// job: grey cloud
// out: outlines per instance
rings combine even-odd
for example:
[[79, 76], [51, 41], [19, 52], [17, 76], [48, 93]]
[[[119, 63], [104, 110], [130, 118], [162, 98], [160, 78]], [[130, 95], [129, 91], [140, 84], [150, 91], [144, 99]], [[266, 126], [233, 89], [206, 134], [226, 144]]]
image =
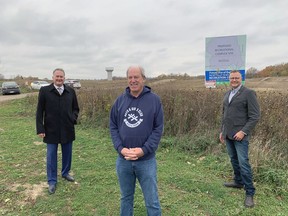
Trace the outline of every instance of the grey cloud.
[[150, 56], [152, 52], [150, 51], [136, 51], [126, 56], [126, 58], [128, 61], [129, 62], [133, 63], [140, 62], [144, 62], [146, 58], [147, 59]]
[[155, 43], [161, 41], [162, 38], [157, 34], [157, 29], [155, 29], [153, 24], [151, 23], [146, 23], [142, 22], [140, 23], [135, 23], [131, 24], [127, 27], [129, 38], [128, 37], [128, 42], [139, 43]]
[[[267, 0], [255, 0], [251, 1], [249, 0], [235, 1], [227, 0], [221, 0], [219, 4], [220, 8], [230, 8], [234, 10], [237, 9], [249, 8], [260, 7], [267, 5], [271, 3], [271, 1]], [[272, 2], [278, 2], [282, 0], [280, 0], [275, 0]]]
[[279, 0], [271, 1], [266, 0], [242, 1], [218, 0], [214, 1], [168, 0], [144, 0], [134, 1], [130, 0], [118, 1], [111, 0], [103, 1], [93, 1], [85, 0], [81, 2], [74, 0], [59, 1], [53, 0], [30, 1], [10, 0], [8, 1], [0, 1], [0, 61], [0, 73], [31, 75], [50, 77], [51, 70], [55, 67], [64, 67], [72, 77], [101, 78], [106, 78], [105, 66], [111, 66], [115, 68], [114, 75], [123, 75], [129, 64], [142, 64], [147, 70], [147, 76], [162, 73], [173, 73], [182, 72], [191, 75], [198, 73], [204, 73], [205, 65], [205, 37], [211, 37], [247, 34], [247, 67], [253, 66], [259, 69], [264, 65], [283, 60], [287, 50], [287, 23], [288, 15], [285, 10], [288, 6], [288, 1]]
[[75, 20], [71, 18], [58, 21], [54, 21], [43, 15], [40, 15], [32, 11], [20, 11], [15, 17], [11, 18], [5, 29], [4, 33], [1, 37], [8, 42], [12, 44], [23, 43], [50, 46], [65, 46], [79, 44], [85, 44], [87, 40], [87, 37], [89, 34], [86, 29], [86, 26], [88, 22], [87, 20]]
[[106, 33], [100, 31], [96, 32], [92, 32], [90, 26], [94, 25], [86, 18], [78, 18], [70, 17], [56, 20], [47, 14], [40, 14], [31, 10], [23, 9], [13, 16], [2, 19], [0, 26], [2, 30], [0, 37], [1, 41], [10, 44], [19, 44], [24, 43], [33, 45], [59, 47], [59, 48], [67, 46], [91, 46], [95, 45], [102, 46], [109, 43]]

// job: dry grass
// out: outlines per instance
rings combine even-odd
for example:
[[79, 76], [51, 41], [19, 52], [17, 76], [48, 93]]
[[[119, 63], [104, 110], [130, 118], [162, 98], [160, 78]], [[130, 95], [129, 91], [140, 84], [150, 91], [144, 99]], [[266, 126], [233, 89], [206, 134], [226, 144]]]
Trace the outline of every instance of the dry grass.
[[[165, 136], [178, 136], [180, 143], [181, 138], [188, 140], [187, 136], [192, 136], [204, 137], [197, 141], [197, 146], [204, 142], [206, 136], [209, 136], [210, 145], [218, 144], [218, 136], [220, 125], [223, 95], [229, 87], [225, 86], [217, 89], [206, 89], [204, 85], [204, 80], [199, 78], [179, 79], [147, 80], [147, 84], [160, 96], [163, 104], [165, 117]], [[253, 157], [252, 161], [256, 171], [263, 167], [267, 167], [267, 163], [273, 163], [273, 167], [287, 167], [288, 151], [287, 145], [288, 141], [288, 122], [287, 111], [288, 99], [287, 95], [288, 91], [288, 77], [273, 77], [271, 78], [264, 78], [247, 79], [245, 85], [255, 90], [257, 93], [261, 109], [261, 118], [254, 132], [251, 142], [251, 153]], [[122, 93], [127, 85], [126, 80], [119, 80], [117, 81], [94, 81], [93, 85], [91, 80], [88, 87], [79, 91], [79, 97], [82, 113], [80, 119], [84, 122], [89, 123], [107, 128], [109, 120], [109, 112], [112, 105], [117, 96]], [[183, 141], [183, 145], [182, 149], [186, 150], [195, 151], [195, 147], [191, 147], [191, 142]], [[201, 150], [212, 149], [207, 143], [200, 146]]]
[[[280, 89], [276, 79], [265, 79], [260, 86], [255, 85], [261, 80], [247, 80], [246, 85], [256, 90], [260, 101], [262, 117], [255, 131], [250, 147], [251, 161], [255, 174], [255, 180], [257, 184], [257, 208], [245, 210], [238, 206], [243, 206], [242, 191], [235, 191], [231, 192], [221, 187], [223, 178], [230, 178], [230, 166], [227, 155], [223, 152], [224, 146], [219, 144], [218, 139], [222, 100], [225, 89], [205, 89], [203, 80], [199, 79], [183, 80], [175, 80], [167, 79], [163, 81], [155, 80], [148, 80], [148, 85], [161, 96], [165, 114], [165, 135], [162, 140], [157, 156], [160, 165], [159, 174], [160, 195], [164, 215], [272, 215], [276, 212], [280, 215], [285, 215], [287, 208], [287, 174], [288, 136], [287, 131], [288, 120], [286, 116], [288, 100], [285, 83]], [[61, 211], [68, 215], [115, 215], [119, 208], [119, 189], [116, 183], [114, 162], [116, 154], [112, 146], [107, 130], [95, 129], [95, 125], [107, 128], [110, 108], [117, 96], [123, 91], [127, 84], [125, 80], [118, 81], [88, 81], [82, 83], [83, 89], [77, 90], [81, 111], [80, 122], [74, 151], [75, 156], [73, 170], [80, 184], [71, 184], [63, 181], [59, 181], [59, 187], [55, 196], [48, 196], [45, 171], [45, 149], [35, 135], [33, 118], [37, 96], [30, 97], [20, 106], [13, 102], [9, 109], [2, 106], [1, 113], [1, 122], [9, 118], [8, 125], [1, 125], [0, 129], [1, 137], [1, 145], [0, 153], [3, 165], [0, 170], [2, 183], [0, 205], [0, 213], [4, 215], [51, 215], [59, 215]], [[139, 212], [145, 212], [142, 197], [136, 196], [136, 205], [135, 209]], [[11, 140], [15, 143], [10, 148]]]
[[[219, 131], [223, 96], [228, 87], [224, 86], [217, 89], [206, 89], [204, 85], [204, 80], [199, 78], [191, 78], [187, 79], [148, 79], [146, 84], [150, 86], [161, 98], [164, 107], [165, 123], [165, 136], [176, 136], [178, 140], [173, 144], [183, 150], [194, 152], [214, 150], [217, 144]], [[288, 77], [270, 77], [266, 78], [261, 78], [247, 79], [245, 85], [255, 90], [257, 93], [261, 109], [261, 118], [256, 128], [252, 137], [250, 151], [252, 164], [255, 169], [256, 175], [270, 167], [277, 169], [288, 168], [288, 132], [288, 117], [287, 113], [288, 99], [287, 95], [288, 91]], [[98, 126], [108, 128], [110, 109], [116, 97], [122, 93], [127, 85], [127, 80], [123, 80], [103, 81], [91, 80], [81, 81], [83, 88], [77, 91], [81, 113], [79, 120], [80, 124], [84, 127]], [[27, 108], [31, 110], [36, 101], [31, 96], [31, 100]]]

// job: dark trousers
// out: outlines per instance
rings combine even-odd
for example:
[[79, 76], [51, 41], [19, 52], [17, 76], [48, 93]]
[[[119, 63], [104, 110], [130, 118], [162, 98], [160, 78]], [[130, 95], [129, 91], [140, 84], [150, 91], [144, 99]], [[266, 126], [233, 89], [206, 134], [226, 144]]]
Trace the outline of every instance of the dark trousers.
[[[48, 183], [49, 185], [56, 184], [57, 182], [57, 158], [58, 144], [53, 144], [47, 143], [47, 160], [46, 164], [47, 172], [47, 177]], [[61, 172], [62, 176], [66, 176], [68, 175], [71, 168], [72, 154], [72, 142], [69, 143], [61, 144], [62, 158], [62, 168]]]

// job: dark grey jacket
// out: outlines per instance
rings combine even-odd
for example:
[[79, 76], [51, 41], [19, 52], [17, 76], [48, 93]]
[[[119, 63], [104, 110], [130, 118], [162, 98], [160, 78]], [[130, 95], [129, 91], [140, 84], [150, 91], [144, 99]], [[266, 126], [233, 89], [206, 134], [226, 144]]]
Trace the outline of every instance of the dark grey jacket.
[[38, 101], [37, 111], [36, 116], [36, 126], [37, 134], [42, 133], [46, 135], [43, 140], [45, 143], [56, 144], [60, 143], [64, 144], [75, 140], [75, 131], [74, 126], [77, 122], [77, 119], [79, 111], [78, 103], [76, 95], [74, 89], [64, 84], [64, 91], [61, 96], [52, 84], [41, 88], [39, 92]]
[[221, 127], [223, 137], [228, 138], [233, 140], [233, 136], [241, 130], [248, 135], [244, 137], [244, 140], [248, 140], [251, 133], [251, 130], [255, 127], [257, 123], [260, 118], [260, 110], [255, 91], [252, 90], [242, 85], [239, 90], [233, 97], [229, 104], [229, 95], [231, 91], [226, 92], [223, 102], [222, 129]]

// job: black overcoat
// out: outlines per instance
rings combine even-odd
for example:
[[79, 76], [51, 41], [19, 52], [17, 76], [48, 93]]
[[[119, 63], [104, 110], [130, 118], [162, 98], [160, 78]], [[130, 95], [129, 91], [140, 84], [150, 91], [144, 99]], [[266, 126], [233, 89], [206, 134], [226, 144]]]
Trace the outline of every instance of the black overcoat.
[[39, 92], [37, 109], [36, 116], [36, 128], [37, 134], [45, 133], [45, 137], [43, 138], [43, 142], [51, 144], [56, 144], [60, 143], [64, 144], [75, 140], [75, 130], [74, 126], [77, 122], [79, 112], [79, 108], [77, 98], [74, 89], [64, 84], [64, 92], [60, 95], [52, 82], [51, 86], [41, 87]]

